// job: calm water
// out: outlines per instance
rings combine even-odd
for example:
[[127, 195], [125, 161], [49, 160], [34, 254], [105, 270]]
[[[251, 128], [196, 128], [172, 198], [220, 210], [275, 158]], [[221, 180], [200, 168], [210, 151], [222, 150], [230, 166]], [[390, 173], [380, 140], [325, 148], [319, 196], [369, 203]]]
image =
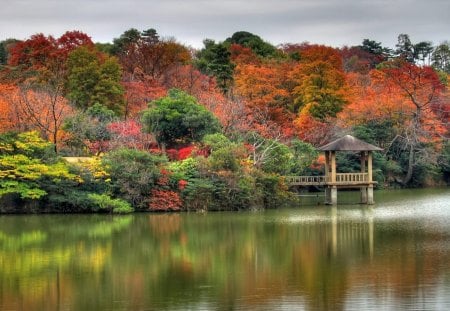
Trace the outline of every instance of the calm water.
[[[377, 204], [372, 207], [344, 204], [336, 208], [315, 206], [254, 212], [169, 214], [144, 214], [116, 217], [96, 215], [38, 216], [0, 216], [0, 310], [274, 310], [450, 310], [450, 189], [375, 192]], [[356, 196], [339, 194], [342, 203], [354, 202]]]

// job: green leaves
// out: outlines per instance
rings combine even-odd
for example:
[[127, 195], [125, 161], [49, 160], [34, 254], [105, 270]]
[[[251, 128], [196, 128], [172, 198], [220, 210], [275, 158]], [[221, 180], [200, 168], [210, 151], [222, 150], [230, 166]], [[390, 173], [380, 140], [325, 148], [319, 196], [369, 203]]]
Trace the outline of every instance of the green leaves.
[[111, 179], [111, 188], [112, 194], [127, 200], [134, 206], [141, 209], [146, 209], [148, 205], [149, 196], [152, 189], [160, 176], [160, 165], [166, 162], [166, 158], [162, 156], [157, 156], [141, 151], [123, 148], [108, 153], [103, 159], [103, 163], [106, 167]]
[[231, 55], [224, 43], [215, 43], [214, 40], [207, 39], [203, 41], [205, 47], [197, 54], [197, 58], [196, 65], [199, 70], [204, 73], [215, 77], [218, 86], [224, 94], [226, 94], [233, 82], [234, 65], [231, 61]]
[[198, 104], [195, 98], [182, 91], [173, 88], [166, 97], [154, 101], [149, 104], [149, 109], [145, 110], [142, 119], [146, 131], [154, 135], [159, 143], [168, 144], [184, 143], [201, 140], [201, 138], [207, 134], [215, 133], [220, 131], [220, 126], [217, 118], [204, 107]]
[[119, 199], [113, 199], [109, 196], [105, 194], [89, 194], [88, 197], [92, 202], [92, 204], [96, 205], [101, 210], [105, 210], [110, 211], [114, 213], [123, 214], [133, 212], [134, 210], [129, 203], [123, 200]]
[[76, 107], [85, 109], [92, 106], [96, 103], [98, 103], [114, 111], [118, 114], [122, 114], [124, 106], [123, 95], [124, 91], [120, 83], [121, 75], [121, 67], [115, 58], [107, 56], [89, 48], [85, 47], [80, 47], [72, 52], [69, 56], [67, 64], [68, 68], [68, 75], [67, 86], [68, 96]]
[[38, 188], [36, 184], [32, 183], [27, 183], [19, 181], [13, 180], [4, 179], [0, 177], [0, 197], [4, 195], [14, 193], [19, 194], [22, 199], [38, 199], [46, 195], [48, 193], [43, 190]]

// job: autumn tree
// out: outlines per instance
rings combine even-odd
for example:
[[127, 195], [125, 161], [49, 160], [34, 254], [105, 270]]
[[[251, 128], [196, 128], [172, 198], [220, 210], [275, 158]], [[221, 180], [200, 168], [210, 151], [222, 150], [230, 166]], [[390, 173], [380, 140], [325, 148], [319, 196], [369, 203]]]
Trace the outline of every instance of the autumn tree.
[[412, 108], [408, 116], [407, 122], [405, 127], [399, 138], [404, 145], [405, 150], [408, 152], [408, 161], [406, 174], [401, 183], [405, 185], [409, 183], [413, 175], [414, 169], [418, 163], [426, 158], [430, 161], [429, 155], [424, 155], [425, 150], [422, 144], [428, 142], [437, 134], [439, 134], [439, 126], [436, 122], [435, 115], [431, 108], [433, 103], [437, 101], [443, 88], [443, 86], [436, 72], [430, 67], [419, 67], [406, 61], [399, 60], [386, 63], [382, 71], [386, 75], [387, 81], [399, 90], [401, 94], [405, 97]]
[[14, 111], [15, 111], [13, 102], [14, 102], [13, 98], [18, 94], [14, 91], [16, 90], [15, 86], [7, 84], [0, 84], [0, 133], [11, 130], [15, 129], [15, 125], [19, 123], [15, 116]]
[[125, 92], [124, 115], [125, 119], [136, 117], [140, 112], [146, 108], [148, 103], [158, 98], [165, 96], [167, 92], [166, 88], [160, 83], [152, 79], [144, 75], [140, 77], [140, 78], [121, 82]]
[[391, 50], [387, 48], [382, 46], [380, 42], [368, 39], [364, 39], [361, 46], [345, 47], [340, 50], [343, 60], [343, 64], [345, 72], [358, 72], [363, 74], [367, 74], [370, 70], [375, 68], [379, 64], [384, 61], [388, 59], [391, 54]]
[[296, 86], [293, 90], [295, 101], [302, 109], [307, 111], [314, 117], [318, 119], [323, 120], [329, 117], [335, 117], [342, 109], [347, 102], [346, 95], [346, 82], [345, 75], [342, 68], [342, 60], [338, 52], [334, 49], [330, 47], [320, 46], [309, 46], [301, 51], [301, 59], [299, 63], [292, 71], [292, 79], [296, 82]]
[[25, 132], [23, 133], [10, 133], [0, 135], [0, 198], [5, 195], [16, 195], [23, 199], [38, 199], [47, 195], [48, 192], [45, 186], [48, 180], [52, 180], [54, 185], [58, 184], [65, 180], [81, 181], [79, 177], [69, 172], [69, 168], [64, 162], [56, 160], [49, 150], [52, 144], [40, 138], [38, 132]]
[[150, 28], [141, 32], [135, 29], [126, 30], [119, 38], [114, 39], [113, 53], [118, 57], [125, 71], [128, 75], [125, 77], [125, 81], [132, 81], [135, 79], [134, 74], [136, 69], [154, 79], [158, 80], [164, 76], [169, 70], [175, 66], [186, 64], [191, 58], [190, 51], [184, 46], [178, 43], [173, 39], [161, 39], [155, 29]]
[[279, 67], [273, 64], [262, 65], [244, 64], [236, 66], [235, 85], [235, 96], [241, 96], [244, 100], [248, 102], [250, 109], [254, 108], [259, 109], [267, 109], [270, 115], [271, 119], [281, 124], [287, 119], [287, 104], [289, 100], [287, 90], [282, 87], [282, 72]]
[[9, 78], [18, 85], [21, 92], [21, 98], [27, 120], [31, 122], [45, 134], [49, 132], [49, 137], [57, 149], [58, 133], [66, 112], [68, 112], [64, 98], [65, 94], [65, 86], [67, 75], [67, 70], [66, 63], [68, 55], [75, 49], [80, 46], [91, 46], [93, 43], [87, 35], [78, 31], [70, 31], [57, 38], [40, 34], [33, 35], [27, 40], [16, 43], [10, 50], [8, 62], [10, 74]]

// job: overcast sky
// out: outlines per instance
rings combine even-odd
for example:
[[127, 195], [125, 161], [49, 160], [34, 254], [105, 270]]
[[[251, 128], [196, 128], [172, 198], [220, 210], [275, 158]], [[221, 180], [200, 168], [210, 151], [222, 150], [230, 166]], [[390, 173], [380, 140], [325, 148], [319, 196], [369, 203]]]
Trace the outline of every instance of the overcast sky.
[[298, 43], [306, 41], [340, 47], [346, 45], [359, 45], [365, 37], [380, 42], [385, 46], [394, 47], [399, 33], [409, 34], [412, 42], [431, 41], [435, 44], [450, 39], [450, 0], [259, 0], [70, 0], [0, 0], [0, 41], [8, 38], [27, 39], [30, 35], [40, 32], [57, 36], [68, 30], [80, 30], [88, 34], [95, 42], [110, 42], [129, 28], [136, 28], [140, 30], [155, 28], [161, 36], [174, 37], [180, 42], [197, 48], [202, 46], [202, 39], [209, 38], [222, 41], [237, 31], [243, 30], [251, 32], [276, 45], [282, 43]]

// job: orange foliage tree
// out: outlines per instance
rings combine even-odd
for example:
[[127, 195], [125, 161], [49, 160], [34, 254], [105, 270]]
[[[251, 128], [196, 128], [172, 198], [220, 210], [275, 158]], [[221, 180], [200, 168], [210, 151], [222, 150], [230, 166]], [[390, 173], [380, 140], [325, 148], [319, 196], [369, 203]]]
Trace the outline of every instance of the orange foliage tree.
[[236, 67], [235, 74], [235, 95], [243, 98], [248, 104], [250, 108], [260, 109], [267, 109], [271, 119], [280, 124], [287, 120], [286, 102], [289, 95], [287, 91], [281, 87], [281, 78], [282, 72], [275, 65], [268, 65], [240, 64]]
[[9, 97], [18, 117], [17, 118], [23, 127], [40, 130], [43, 135], [54, 143], [56, 152], [60, 130], [63, 120], [71, 110], [64, 97], [67, 72], [66, 62], [69, 54], [79, 46], [94, 46], [88, 35], [77, 31], [67, 32], [57, 39], [51, 36], [45, 36], [41, 34], [37, 34], [24, 41], [16, 43], [10, 50], [10, 56], [8, 60], [8, 71], [4, 76], [12, 83], [17, 85], [14, 96]]
[[303, 48], [300, 52], [300, 62], [292, 71], [291, 76], [296, 85], [293, 90], [296, 102], [302, 110], [305, 109], [314, 117], [318, 119], [324, 120], [328, 117], [335, 117], [337, 113], [341, 111], [347, 102], [347, 91], [345, 75], [343, 71], [342, 59], [338, 51], [330, 47], [315, 45], [311, 45]]
[[436, 147], [446, 131], [445, 124], [442, 124], [445, 119], [445, 113], [438, 116], [436, 112], [442, 112], [444, 107], [441, 95], [444, 88], [435, 71], [430, 67], [422, 67], [400, 60], [394, 60], [383, 64], [380, 70], [372, 70], [369, 75], [364, 75], [352, 73], [348, 75], [348, 80], [352, 90], [351, 97], [351, 102], [339, 116], [342, 125], [346, 126], [351, 125], [366, 124], [371, 121], [389, 121], [396, 135], [388, 141], [384, 142], [387, 153], [392, 146], [400, 146], [402, 153], [407, 154], [405, 174], [403, 178], [397, 181], [405, 185], [410, 182], [416, 167], [423, 162], [431, 163], [436, 154], [429, 145], [432, 141]]
[[[411, 106], [412, 110], [408, 117], [406, 125], [400, 137], [405, 147], [409, 154], [408, 161], [408, 168], [406, 174], [401, 183], [405, 185], [411, 180], [414, 168], [418, 162], [422, 160], [419, 155], [424, 153], [426, 149], [422, 147], [423, 143], [430, 142], [435, 136], [444, 130], [436, 123], [437, 119], [431, 105], [437, 101], [444, 87], [433, 68], [428, 66], [420, 67], [400, 59], [386, 63], [382, 71], [386, 77], [386, 81], [395, 87], [404, 97]], [[427, 154], [423, 157], [430, 161], [430, 156]]]
[[13, 85], [7, 84], [0, 84], [0, 132], [3, 132], [15, 129], [20, 123], [17, 118], [17, 114], [14, 113], [15, 111], [13, 103], [14, 102], [13, 97], [17, 96], [16, 89]]
[[50, 140], [55, 146], [55, 150], [57, 150], [57, 146], [63, 133], [61, 129], [64, 119], [74, 111], [68, 104], [66, 99], [62, 96], [54, 97], [50, 97], [51, 92], [44, 90], [27, 89], [23, 84], [22, 87], [9, 87], [0, 94], [0, 108], [5, 110], [6, 114], [2, 116], [4, 120], [2, 123], [1, 130], [17, 130], [21, 131], [32, 130], [38, 130], [44, 138]]

